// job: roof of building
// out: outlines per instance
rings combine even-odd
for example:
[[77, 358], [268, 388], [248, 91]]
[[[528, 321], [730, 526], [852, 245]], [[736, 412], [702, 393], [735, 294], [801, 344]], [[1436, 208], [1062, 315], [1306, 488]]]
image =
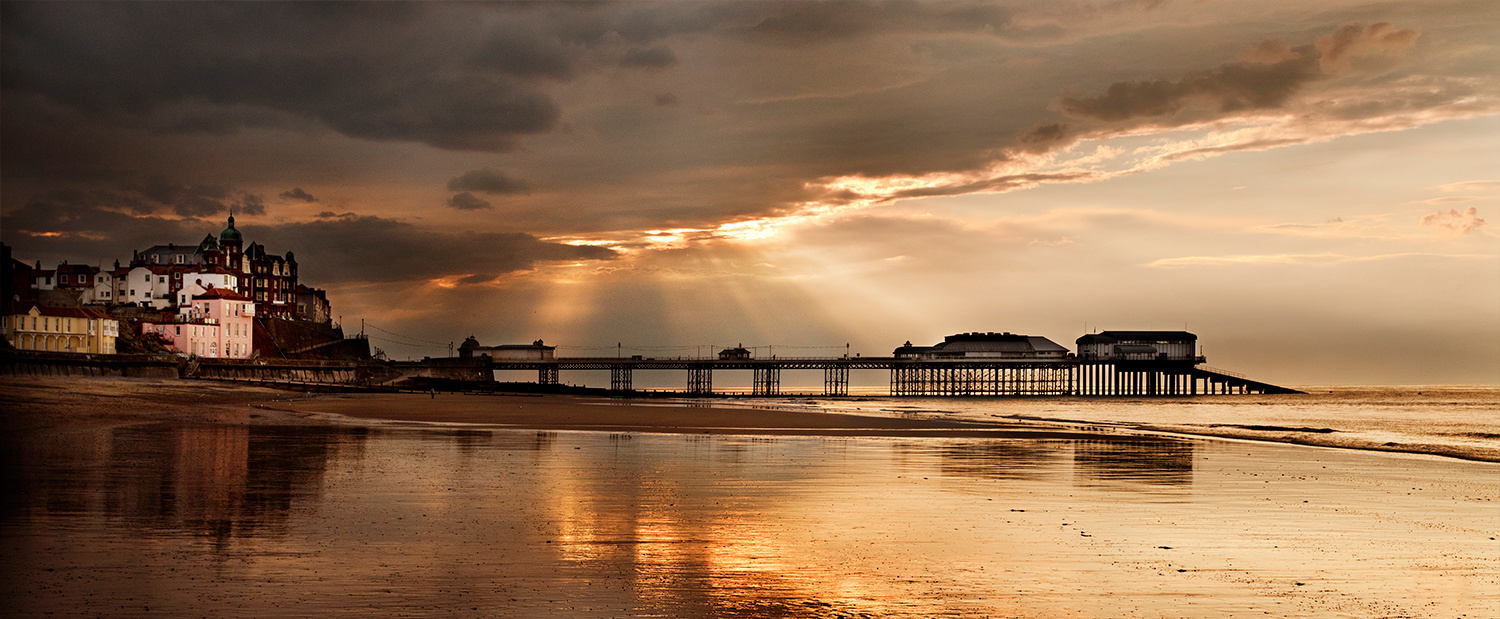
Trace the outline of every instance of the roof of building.
[[507, 344], [488, 347], [486, 347], [492, 350], [555, 350], [556, 346], [550, 346], [538, 344], [526, 345]]
[[82, 264], [76, 264], [72, 265], [66, 264], [62, 264], [57, 267], [56, 272], [60, 274], [87, 274], [91, 275], [100, 272], [100, 267]]
[[1122, 341], [1180, 342], [1196, 342], [1197, 338], [1195, 334], [1184, 331], [1103, 331], [1099, 333], [1084, 335], [1075, 341], [1080, 346], [1091, 344], [1107, 344]]
[[59, 307], [44, 306], [36, 304], [21, 306], [27, 308], [24, 313], [30, 313], [31, 309], [36, 309], [40, 315], [54, 317], [97, 319], [113, 319], [107, 314], [97, 310], [85, 308]]
[[493, 350], [555, 350], [555, 346], [544, 345], [543, 340], [537, 340], [529, 345], [510, 344], [487, 347]]
[[193, 300], [212, 300], [217, 299], [243, 301], [252, 301], [251, 298], [229, 289], [210, 286], [203, 294], [193, 296]]
[[947, 336], [942, 343], [929, 347], [912, 346], [910, 342], [894, 351], [897, 356], [928, 353], [935, 354], [954, 354], [1003, 352], [1016, 353], [1066, 353], [1067, 349], [1044, 337], [1023, 335], [1006, 332], [999, 333], [989, 332], [971, 332]]
[[155, 245], [138, 253], [143, 254], [160, 253], [179, 253], [183, 254], [196, 253], [198, 245], [177, 245], [173, 242], [165, 245]]
[[[135, 265], [126, 270], [127, 273], [136, 269], [145, 269], [154, 274], [161, 275], [171, 273], [174, 269], [174, 267], [170, 265], [161, 265]], [[181, 270], [179, 266], [177, 270]]]

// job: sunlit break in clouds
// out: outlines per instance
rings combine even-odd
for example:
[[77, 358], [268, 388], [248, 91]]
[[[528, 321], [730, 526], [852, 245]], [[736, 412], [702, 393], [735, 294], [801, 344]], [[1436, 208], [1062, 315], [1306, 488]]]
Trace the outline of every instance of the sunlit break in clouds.
[[1500, 375], [1500, 244], [1490, 221], [1500, 206], [1500, 20], [1491, 1], [1382, 3], [1357, 0], [1236, 2], [848, 2], [406, 3], [266, 3], [8, 2], [3, 5], [0, 232], [19, 260], [107, 265], [155, 244], [191, 244], [220, 229], [231, 208], [247, 240], [298, 256], [302, 282], [324, 289], [346, 328], [361, 319], [407, 338], [379, 345], [395, 358], [447, 355], [445, 343], [473, 335], [488, 345], [536, 340], [576, 347], [834, 346], [873, 356], [961, 331], [1017, 331], [1070, 343], [1086, 329], [1192, 329], [1210, 349], [1210, 362], [1280, 383], [1493, 383]]

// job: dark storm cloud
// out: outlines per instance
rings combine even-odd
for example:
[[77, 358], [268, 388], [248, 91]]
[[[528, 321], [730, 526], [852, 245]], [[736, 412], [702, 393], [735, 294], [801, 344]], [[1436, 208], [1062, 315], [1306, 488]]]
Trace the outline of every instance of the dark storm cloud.
[[480, 192], [492, 194], [516, 194], [525, 193], [528, 189], [525, 183], [509, 176], [498, 170], [486, 169], [472, 170], [450, 180], [447, 185], [449, 191]]
[[1070, 144], [1075, 140], [1077, 133], [1072, 127], [1063, 123], [1045, 123], [1037, 126], [1021, 134], [1017, 139], [1020, 150], [1041, 153]]
[[307, 279], [325, 284], [335, 280], [372, 282], [415, 281], [454, 276], [475, 277], [477, 281], [486, 281], [505, 273], [529, 269], [540, 262], [570, 260], [606, 260], [615, 257], [614, 252], [606, 248], [552, 243], [521, 233], [446, 233], [418, 227], [404, 222], [372, 216], [347, 215], [308, 222], [266, 227], [249, 225], [242, 227], [247, 239], [263, 243], [273, 252], [294, 251]]
[[1172, 116], [1196, 104], [1209, 106], [1219, 114], [1230, 114], [1247, 110], [1280, 108], [1306, 84], [1355, 68], [1374, 66], [1404, 53], [1416, 40], [1418, 33], [1410, 29], [1397, 30], [1384, 22], [1369, 26], [1349, 25], [1311, 45], [1292, 48], [1279, 41], [1266, 41], [1242, 55], [1242, 59], [1210, 69], [1186, 74], [1179, 80], [1128, 81], [1114, 83], [1101, 95], [1090, 97], [1061, 97], [1056, 102], [1057, 107], [1070, 116], [1108, 122], [1119, 122], [1142, 118], [1160, 118]]
[[1123, 121], [1143, 117], [1163, 117], [1175, 114], [1194, 102], [1205, 102], [1224, 112], [1280, 107], [1303, 83], [1323, 78], [1312, 47], [1302, 47], [1295, 57], [1270, 64], [1242, 62], [1229, 63], [1212, 69], [1187, 74], [1179, 81], [1162, 80], [1119, 82], [1111, 85], [1103, 95], [1092, 97], [1063, 97], [1056, 102], [1063, 112], [1072, 116], [1110, 122]]
[[560, 115], [557, 105], [525, 78], [557, 72], [533, 58], [533, 74], [522, 70], [524, 59], [496, 68], [463, 44], [479, 25], [459, 26], [455, 33], [446, 11], [413, 3], [5, 3], [3, 85], [7, 93], [34, 93], [110, 122], [178, 131], [228, 131], [239, 127], [284, 123], [290, 118], [311, 119], [352, 137], [420, 142], [446, 149], [497, 151], [512, 147], [517, 137], [551, 130]]
[[198, 217], [211, 215], [228, 210], [227, 206], [219, 199], [203, 195], [194, 195], [185, 197], [174, 204], [174, 212], [178, 215], [185, 217]]
[[745, 31], [751, 38], [779, 44], [815, 44], [858, 37], [892, 34], [945, 33], [972, 33], [1008, 39], [1032, 39], [1058, 37], [1066, 33], [1077, 24], [1111, 14], [1150, 11], [1164, 4], [1167, 0], [1128, 0], [1097, 2], [1008, 3], [983, 0], [931, 2], [872, 0], [835, 0], [807, 2], [750, 3], [762, 14]]
[[258, 195], [246, 193], [241, 196], [240, 200], [236, 203], [234, 212], [250, 215], [262, 215], [266, 213], [265, 205], [262, 198]]
[[280, 196], [285, 199], [293, 200], [310, 203], [318, 202], [318, 199], [299, 187], [281, 193]]
[[6, 242], [15, 245], [17, 255], [26, 255], [49, 263], [63, 260], [118, 259], [128, 261], [133, 251], [166, 243], [195, 244], [205, 235], [222, 229], [222, 223], [192, 219], [179, 219], [155, 215], [139, 216], [120, 211], [127, 210], [142, 212], [132, 207], [139, 198], [111, 191], [61, 190], [37, 196], [0, 219], [0, 227], [5, 230]]
[[258, 195], [237, 190], [227, 185], [209, 184], [188, 185], [161, 175], [146, 176], [125, 172], [99, 173], [95, 179], [97, 187], [87, 190], [63, 191], [64, 195], [92, 195], [96, 206], [129, 211], [138, 214], [155, 214], [169, 211], [181, 217], [194, 218], [208, 217], [227, 212], [232, 208], [238, 213], [250, 215], [263, 215], [266, 209], [263, 199]]
[[169, 211], [181, 217], [194, 218], [213, 216], [234, 209], [238, 214], [263, 215], [266, 209], [263, 199], [258, 195], [240, 191], [226, 185], [208, 184], [188, 185], [160, 175], [142, 176], [131, 172], [102, 173], [102, 187], [89, 190], [88, 195], [94, 196], [97, 206], [127, 210], [139, 214], [159, 213]]
[[447, 203], [449, 207], [459, 210], [479, 210], [493, 208], [491, 203], [468, 192], [461, 192], [451, 197]]
[[[410, 281], [452, 276], [482, 276], [485, 281], [504, 273], [528, 269], [540, 262], [566, 260], [608, 260], [616, 254], [606, 248], [551, 243], [523, 233], [447, 233], [421, 228], [396, 220], [346, 213], [337, 215], [330, 212], [317, 221], [269, 226], [239, 224], [247, 242], [260, 242], [275, 254], [293, 250], [311, 281], [324, 285], [340, 281]], [[175, 219], [157, 216], [138, 217], [108, 209], [117, 194], [61, 190], [36, 198], [0, 219], [17, 256], [53, 263], [65, 260], [129, 260], [133, 251], [161, 244], [195, 245], [206, 235], [217, 235], [225, 223], [217, 219]]]
[[120, 179], [117, 188], [128, 192], [132, 191], [149, 200], [174, 209], [181, 215], [188, 216], [196, 214], [211, 214], [226, 210], [225, 201], [231, 198], [232, 189], [222, 185], [185, 185], [164, 176], [132, 177], [124, 174]]
[[576, 49], [564, 46], [554, 37], [549, 37], [529, 28], [498, 28], [492, 33], [488, 41], [475, 55], [473, 60], [478, 66], [521, 78], [545, 78], [555, 80], [566, 80], [575, 77], [581, 69], [582, 59]]
[[627, 52], [621, 61], [622, 66], [630, 67], [663, 68], [671, 66], [677, 62], [677, 58], [670, 48], [663, 46], [657, 46], [648, 48], [636, 48]]

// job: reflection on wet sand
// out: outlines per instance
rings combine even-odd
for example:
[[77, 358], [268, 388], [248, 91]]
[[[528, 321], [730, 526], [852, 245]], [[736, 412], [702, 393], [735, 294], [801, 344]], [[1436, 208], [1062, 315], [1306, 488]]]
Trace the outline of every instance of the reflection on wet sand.
[[292, 428], [246, 426], [154, 424], [85, 430], [48, 436], [24, 443], [17, 478], [26, 500], [18, 507], [21, 518], [39, 519], [102, 516], [145, 529], [180, 529], [216, 538], [263, 535], [281, 529], [298, 502], [317, 502], [323, 475], [330, 461], [356, 453], [368, 431], [361, 428], [306, 427]]
[[902, 451], [937, 455], [942, 474], [987, 479], [1039, 479], [1063, 466], [1070, 460], [1075, 483], [1115, 490], [1154, 489], [1192, 484], [1194, 444], [1188, 440], [1131, 437], [1088, 440], [1006, 440], [905, 444], [899, 447]]
[[[1174, 606], [1174, 600], [1212, 601], [1222, 611], [1296, 616], [1295, 599], [1266, 594], [1281, 585], [1261, 573], [1235, 573], [1234, 580], [1190, 579], [1184, 561], [1213, 562], [1169, 547], [1241, 552], [1218, 527], [1223, 520], [1267, 522], [1264, 503], [1236, 499], [1175, 507], [1171, 523], [1162, 523], [1154, 491], [1193, 487], [1200, 443], [1171, 439], [1105, 437], [1097, 441], [714, 436], [475, 429], [280, 427], [157, 424], [30, 438], [21, 443], [19, 508], [6, 513], [4, 543], [26, 560], [0, 593], [20, 602], [19, 613], [195, 615], [251, 612], [264, 616], [407, 614], [413, 615], [818, 617], [837, 616], [1108, 616], [1122, 604], [1145, 614], [1215, 613], [1213, 608]], [[1245, 542], [1252, 553], [1275, 553], [1259, 531]], [[1235, 479], [1220, 466], [1199, 494]], [[1255, 480], [1253, 491], [1275, 491]]]
[[950, 442], [931, 447], [924, 445], [903, 445], [904, 449], [936, 454], [939, 458], [940, 468], [943, 474], [948, 475], [992, 479], [1035, 479], [1046, 471], [1055, 468], [1065, 455], [1066, 441], [1007, 440], [983, 442]]
[[1133, 485], [1156, 486], [1186, 486], [1193, 482], [1194, 443], [1186, 440], [1143, 438], [1121, 440], [1077, 441], [1073, 443], [1074, 470], [1078, 483], [1128, 488]]

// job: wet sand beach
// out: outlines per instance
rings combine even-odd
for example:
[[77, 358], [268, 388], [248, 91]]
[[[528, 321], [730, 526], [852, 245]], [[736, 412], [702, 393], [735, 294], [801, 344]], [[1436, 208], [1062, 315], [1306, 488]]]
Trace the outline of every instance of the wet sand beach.
[[1038, 423], [965, 421], [861, 415], [708, 401], [704, 402], [629, 400], [569, 396], [377, 394], [295, 400], [266, 404], [261, 407], [301, 415], [334, 415], [358, 419], [563, 430], [618, 431], [715, 434], [870, 436], [909, 436], [989, 438], [1093, 438], [1093, 434]]
[[1081, 432], [1074, 428], [827, 415], [817, 412], [646, 404], [626, 407], [589, 399], [459, 396], [329, 397], [187, 381], [61, 381], [34, 388], [6, 379], [8, 492], [0, 543], [8, 567], [1, 592], [19, 616], [209, 616], [792, 617], [1500, 617], [1500, 465], [1447, 458], [1228, 440]]

